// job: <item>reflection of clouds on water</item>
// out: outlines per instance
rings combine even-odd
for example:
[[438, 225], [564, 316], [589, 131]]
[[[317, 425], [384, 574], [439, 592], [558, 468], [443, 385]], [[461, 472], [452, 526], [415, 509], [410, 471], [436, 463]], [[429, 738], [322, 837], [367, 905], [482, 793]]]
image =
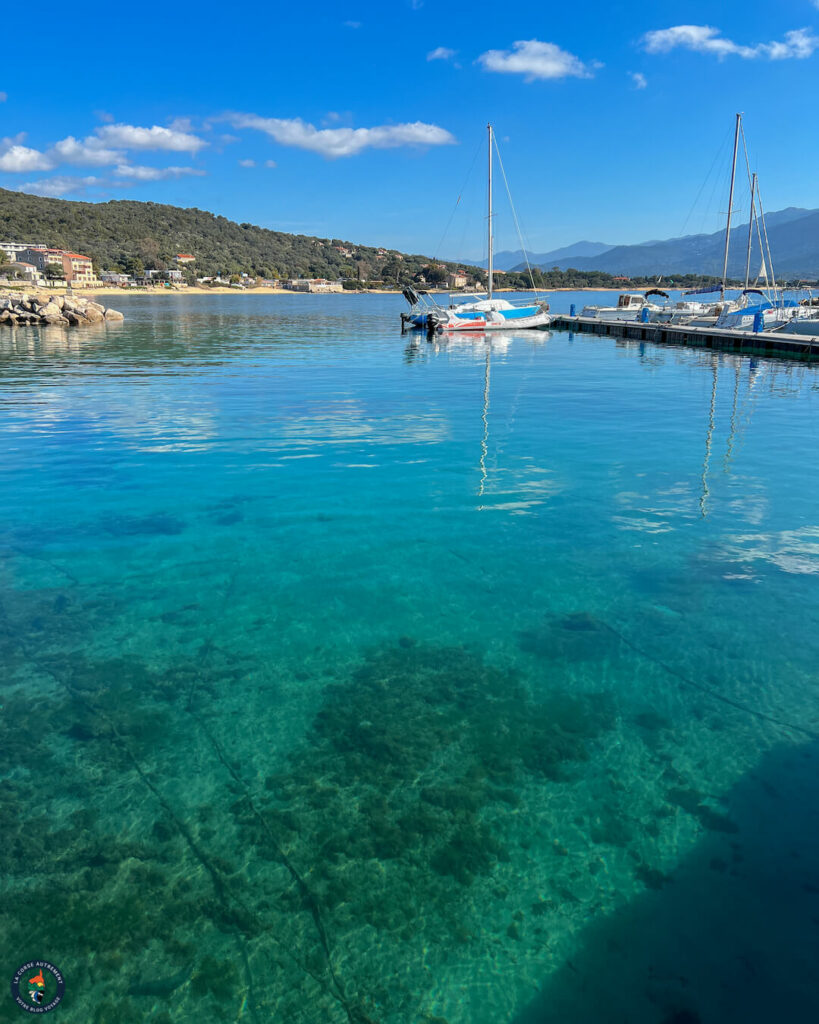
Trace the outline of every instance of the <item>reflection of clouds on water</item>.
[[254, 447], [270, 450], [280, 447], [291, 447], [294, 443], [307, 448], [312, 446], [341, 445], [352, 443], [374, 445], [440, 443], [450, 436], [449, 422], [443, 414], [390, 414], [380, 409], [374, 413], [361, 403], [351, 399], [320, 404], [313, 413], [290, 416], [282, 422], [277, 438]]
[[770, 533], [738, 535], [729, 537], [723, 548], [724, 555], [732, 560], [744, 563], [764, 561], [790, 574], [811, 575], [819, 575], [819, 526], [811, 526], [795, 531], [785, 531]]
[[[688, 482], [680, 481], [650, 494], [637, 491], [621, 491], [614, 496], [616, 511], [612, 518], [618, 529], [642, 531], [652, 533], [668, 532], [689, 524], [699, 516], [699, 502], [702, 496]], [[736, 494], [729, 499], [722, 497], [722, 511], [727, 512], [734, 521], [741, 520], [754, 527], [764, 522], [769, 512], [769, 500], [758, 482], [752, 479], [735, 477], [735, 483], [742, 486], [742, 494]]]
[[[38, 433], [58, 435], [76, 440], [94, 434], [117, 437], [128, 449], [147, 452], [202, 451], [211, 448], [218, 432], [216, 414], [201, 408], [201, 401], [183, 400], [176, 394], [169, 403], [158, 390], [131, 388], [127, 392], [96, 393], [93, 403], [87, 401], [85, 393], [78, 390], [75, 395], [70, 388], [45, 388], [28, 391], [28, 401], [38, 406]], [[18, 422], [8, 421], [4, 428], [10, 432], [30, 432], [30, 423], [25, 415]]]
[[690, 520], [694, 518], [696, 499], [689, 484], [681, 481], [651, 495], [633, 491], [624, 491], [614, 495], [614, 503], [623, 511], [611, 517], [617, 529], [636, 531], [654, 534], [672, 531], [680, 524], [674, 520]]
[[516, 468], [500, 469], [489, 469], [484, 487], [479, 499], [480, 510], [489, 510], [509, 512], [516, 514], [527, 514], [564, 490], [564, 486], [550, 475], [550, 471], [534, 466], [524, 465]]
[[618, 529], [635, 531], [655, 534], [669, 532], [675, 528], [667, 521], [644, 518], [639, 518], [635, 516], [614, 516], [613, 521], [616, 525]]

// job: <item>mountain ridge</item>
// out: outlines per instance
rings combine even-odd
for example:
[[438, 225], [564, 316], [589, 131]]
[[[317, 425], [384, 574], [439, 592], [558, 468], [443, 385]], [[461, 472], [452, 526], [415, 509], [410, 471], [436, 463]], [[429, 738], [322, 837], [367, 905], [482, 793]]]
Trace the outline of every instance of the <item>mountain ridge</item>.
[[409, 279], [432, 262], [429, 257], [333, 239], [279, 232], [245, 222], [239, 223], [199, 209], [128, 200], [93, 203], [36, 196], [0, 188], [0, 241], [30, 242], [78, 252], [91, 257], [100, 269], [138, 273], [140, 267], [163, 270], [174, 266], [177, 253], [192, 253], [196, 258], [194, 270], [197, 275], [247, 273], [269, 278], [283, 277]]
[[[611, 247], [602, 253], [561, 259], [555, 263], [538, 262], [537, 267], [546, 270], [557, 264], [562, 270], [601, 271], [616, 275], [630, 276], [688, 274], [722, 275], [725, 233], [724, 229], [708, 234], [697, 234]], [[774, 271], [777, 275], [819, 277], [819, 210], [790, 207], [765, 215]], [[748, 221], [732, 227], [729, 253], [728, 276], [736, 278], [744, 277], [747, 251]], [[752, 244], [751, 277], [755, 278], [761, 264], [761, 256], [755, 231]], [[525, 263], [521, 262], [508, 269], [518, 271], [526, 269]]]

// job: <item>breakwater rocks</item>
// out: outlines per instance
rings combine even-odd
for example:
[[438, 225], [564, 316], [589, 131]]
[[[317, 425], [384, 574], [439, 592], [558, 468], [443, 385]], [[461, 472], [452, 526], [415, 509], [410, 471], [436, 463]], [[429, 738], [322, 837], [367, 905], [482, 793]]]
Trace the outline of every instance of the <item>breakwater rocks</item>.
[[92, 300], [73, 295], [46, 295], [23, 293], [0, 294], [0, 325], [14, 326], [33, 325], [48, 325], [79, 326], [115, 320], [124, 320], [123, 314]]

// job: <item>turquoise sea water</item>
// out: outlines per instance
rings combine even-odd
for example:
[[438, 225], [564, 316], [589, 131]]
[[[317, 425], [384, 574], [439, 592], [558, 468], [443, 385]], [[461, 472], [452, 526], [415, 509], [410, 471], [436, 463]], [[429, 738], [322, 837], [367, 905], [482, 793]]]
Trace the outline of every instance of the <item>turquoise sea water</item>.
[[[66, 975], [60, 1018], [72, 1022], [252, 1021], [447, 1024], [678, 1024], [814, 1020], [819, 1009], [815, 972], [819, 918], [819, 680], [819, 482], [814, 471], [819, 375], [810, 367], [556, 332], [431, 341], [398, 334], [399, 296], [251, 296], [122, 298], [126, 322], [80, 331], [25, 328], [0, 334], [0, 646], [4, 671], [0, 716], [2, 964], [9, 978], [26, 959], [47, 958]], [[563, 293], [552, 300], [557, 310], [594, 298]]]

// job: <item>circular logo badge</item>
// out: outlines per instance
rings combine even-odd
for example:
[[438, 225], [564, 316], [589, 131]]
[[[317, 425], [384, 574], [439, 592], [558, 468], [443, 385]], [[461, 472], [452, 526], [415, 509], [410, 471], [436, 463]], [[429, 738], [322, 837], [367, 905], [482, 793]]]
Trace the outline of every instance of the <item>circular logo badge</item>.
[[12, 977], [11, 988], [12, 996], [20, 1008], [30, 1013], [41, 1014], [51, 1011], [61, 1002], [65, 991], [65, 982], [62, 974], [57, 967], [47, 961], [35, 960], [21, 965]]

